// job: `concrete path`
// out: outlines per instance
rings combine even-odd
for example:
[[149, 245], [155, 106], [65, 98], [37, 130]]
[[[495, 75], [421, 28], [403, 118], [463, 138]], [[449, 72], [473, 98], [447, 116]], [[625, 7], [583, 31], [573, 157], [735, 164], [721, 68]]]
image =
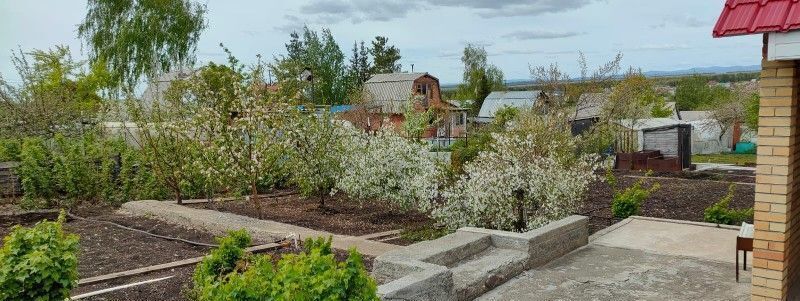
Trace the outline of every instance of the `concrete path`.
[[608, 300], [613, 301], [628, 300], [749, 300], [750, 288], [750, 269], [741, 272], [741, 283], [736, 283], [734, 266], [736, 227], [719, 228], [710, 224], [635, 217], [621, 222], [591, 236], [589, 245], [539, 268], [531, 270], [484, 295], [476, 300]]
[[642, 217], [632, 217], [599, 232], [592, 236], [591, 240], [594, 244], [612, 247], [641, 250], [657, 254], [694, 257], [699, 259], [735, 263], [735, 255], [736, 237], [740, 227], [724, 226], [718, 226], [713, 224]]
[[332, 246], [337, 249], [347, 250], [354, 247], [362, 254], [375, 257], [399, 247], [398, 246], [351, 236], [337, 235], [327, 232], [266, 220], [257, 219], [218, 211], [192, 208], [169, 202], [147, 200], [143, 201], [130, 202], [123, 204], [121, 210], [133, 215], [144, 216], [187, 227], [206, 231], [218, 235], [223, 235], [232, 230], [246, 229], [255, 240], [268, 241], [275, 241], [290, 238], [301, 239], [333, 236]]
[[755, 172], [756, 168], [754, 167], [739, 166], [732, 164], [707, 163], [694, 163], [696, 166], [696, 171], [716, 170], [729, 171], [751, 171]]

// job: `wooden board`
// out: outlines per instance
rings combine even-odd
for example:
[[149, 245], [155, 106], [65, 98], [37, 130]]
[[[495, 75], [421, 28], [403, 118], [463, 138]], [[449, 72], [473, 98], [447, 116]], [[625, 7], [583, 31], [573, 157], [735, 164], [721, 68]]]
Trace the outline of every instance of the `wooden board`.
[[[146, 267], [120, 272], [97, 276], [79, 280], [77, 285], [87, 285], [111, 280], [126, 277], [158, 271], [196, 264], [203, 260], [205, 256], [201, 257], [196, 257], [173, 262]], [[252, 253], [258, 253], [278, 248], [285, 245], [273, 243], [272, 244], [268, 244], [251, 247], [245, 250]]]

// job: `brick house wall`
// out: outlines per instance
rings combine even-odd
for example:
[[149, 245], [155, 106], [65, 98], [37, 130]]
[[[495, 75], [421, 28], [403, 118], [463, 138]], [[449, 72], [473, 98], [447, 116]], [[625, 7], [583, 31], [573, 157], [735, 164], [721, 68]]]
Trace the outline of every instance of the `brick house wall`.
[[758, 146], [754, 225], [755, 223], [752, 282], [752, 300], [787, 300], [793, 295], [797, 298], [797, 293], [790, 293], [799, 288], [791, 286], [800, 280], [800, 253], [800, 197], [800, 177], [795, 177], [800, 171], [800, 141], [797, 137], [800, 133], [797, 129], [799, 84], [798, 61], [767, 61], [765, 58], [762, 62], [758, 140]]

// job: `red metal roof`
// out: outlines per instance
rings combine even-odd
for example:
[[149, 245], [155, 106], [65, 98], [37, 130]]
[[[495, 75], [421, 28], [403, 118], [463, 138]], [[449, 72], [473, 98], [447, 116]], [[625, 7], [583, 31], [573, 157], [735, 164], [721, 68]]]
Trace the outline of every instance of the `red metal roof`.
[[718, 37], [773, 32], [785, 32], [800, 29], [800, 0], [726, 0], [725, 6], [713, 30], [713, 36]]

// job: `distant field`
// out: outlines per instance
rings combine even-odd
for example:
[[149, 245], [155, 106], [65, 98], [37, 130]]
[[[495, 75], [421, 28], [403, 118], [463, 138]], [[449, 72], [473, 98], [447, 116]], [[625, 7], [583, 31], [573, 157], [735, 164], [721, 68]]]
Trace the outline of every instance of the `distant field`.
[[692, 159], [693, 163], [712, 163], [729, 164], [733, 164], [743, 166], [752, 166], [756, 164], [756, 154], [741, 154], [725, 153], [723, 154], [695, 155], [692, 155]]

